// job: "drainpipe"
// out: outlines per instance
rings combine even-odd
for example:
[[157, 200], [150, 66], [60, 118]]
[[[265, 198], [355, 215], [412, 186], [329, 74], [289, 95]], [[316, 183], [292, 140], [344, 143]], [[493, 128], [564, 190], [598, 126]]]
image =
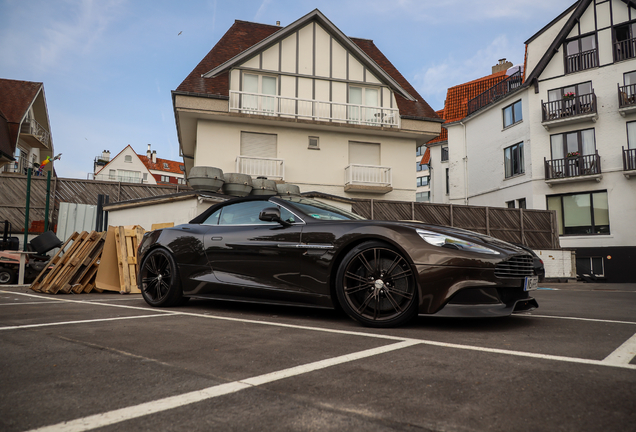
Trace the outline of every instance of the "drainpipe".
[[465, 155], [463, 159], [464, 161], [464, 186], [465, 190], [464, 205], [468, 205], [468, 169], [467, 165], [468, 157], [467, 152], [466, 129], [466, 125], [462, 122], [460, 120], [460, 124], [463, 126], [464, 136], [464, 147]]

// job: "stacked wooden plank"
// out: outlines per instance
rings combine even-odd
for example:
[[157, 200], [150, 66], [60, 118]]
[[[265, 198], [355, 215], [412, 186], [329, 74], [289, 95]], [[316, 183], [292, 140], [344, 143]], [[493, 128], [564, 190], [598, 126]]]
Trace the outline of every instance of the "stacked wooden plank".
[[90, 233], [85, 232], [79, 233], [74, 233], [64, 244], [49, 263], [50, 270], [46, 267], [32, 283], [31, 287], [34, 291], [55, 294], [59, 292], [64, 293], [72, 293], [90, 292], [95, 286], [95, 277], [104, 244], [106, 233], [101, 233], [94, 231]]
[[135, 226], [131, 228], [120, 226], [115, 228], [115, 238], [118, 264], [119, 268], [120, 288], [120, 293], [139, 293], [137, 281], [138, 268], [137, 255], [138, 246], [142, 240], [145, 230], [139, 226]]

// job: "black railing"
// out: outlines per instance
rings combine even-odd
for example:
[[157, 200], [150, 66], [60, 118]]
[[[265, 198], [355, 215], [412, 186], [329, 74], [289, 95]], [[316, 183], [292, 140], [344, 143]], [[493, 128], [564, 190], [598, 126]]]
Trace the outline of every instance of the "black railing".
[[547, 160], [544, 157], [545, 171], [545, 179], [547, 180], [599, 174], [601, 173], [601, 162], [598, 153], [580, 156], [572, 156], [561, 159]]
[[474, 98], [468, 101], [468, 110], [467, 115], [472, 113], [500, 98], [511, 91], [521, 86], [523, 78], [520, 70], [519, 70], [498, 83]]
[[631, 85], [619, 86], [618, 87], [619, 108], [627, 107], [636, 105], [636, 84], [629, 84]]
[[547, 102], [542, 101], [543, 113], [543, 122], [578, 116], [597, 112], [596, 95], [592, 90], [592, 93], [565, 98], [558, 100]]
[[597, 55], [597, 50], [593, 48], [592, 50], [586, 51], [568, 56], [566, 56], [566, 73], [571, 73], [580, 71], [592, 68], [598, 66]]
[[630, 149], [626, 149], [622, 146], [623, 152], [623, 161], [624, 171], [629, 171], [636, 170], [636, 148]]
[[636, 39], [627, 39], [629, 40], [618, 41], [614, 42], [614, 57], [616, 62], [636, 57]]

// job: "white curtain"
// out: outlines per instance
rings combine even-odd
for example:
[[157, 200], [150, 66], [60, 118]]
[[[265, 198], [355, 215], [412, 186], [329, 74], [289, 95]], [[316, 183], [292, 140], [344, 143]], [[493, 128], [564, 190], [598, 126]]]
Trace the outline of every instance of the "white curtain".
[[582, 155], [591, 155], [595, 154], [595, 142], [594, 129], [589, 129], [587, 130], [581, 131], [582, 143]]
[[564, 159], [563, 144], [563, 135], [559, 134], [560, 135], [551, 135], [551, 142], [552, 158], [553, 160], [558, 159]]
[[627, 124], [628, 144], [628, 148], [631, 149], [636, 149], [636, 122], [630, 122], [628, 123]]

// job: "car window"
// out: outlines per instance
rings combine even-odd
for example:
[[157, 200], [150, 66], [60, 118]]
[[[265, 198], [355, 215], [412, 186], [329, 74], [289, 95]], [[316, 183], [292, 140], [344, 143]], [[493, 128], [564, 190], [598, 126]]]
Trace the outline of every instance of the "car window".
[[260, 212], [266, 208], [273, 207], [278, 207], [281, 213], [281, 219], [292, 224], [298, 220], [291, 212], [286, 209], [268, 201], [248, 201], [239, 203], [227, 205], [218, 210], [208, 217], [204, 223], [212, 225], [218, 224], [221, 225], [243, 225], [266, 224], [277, 224], [277, 222], [272, 222], [260, 221], [259, 216]]
[[286, 197], [285, 200], [289, 201], [296, 207], [306, 214], [314, 219], [321, 220], [364, 220], [365, 218], [355, 214], [319, 201], [305, 198]]
[[208, 225], [217, 225], [219, 221], [219, 217], [221, 213], [221, 208], [210, 215], [203, 223], [203, 224]]

